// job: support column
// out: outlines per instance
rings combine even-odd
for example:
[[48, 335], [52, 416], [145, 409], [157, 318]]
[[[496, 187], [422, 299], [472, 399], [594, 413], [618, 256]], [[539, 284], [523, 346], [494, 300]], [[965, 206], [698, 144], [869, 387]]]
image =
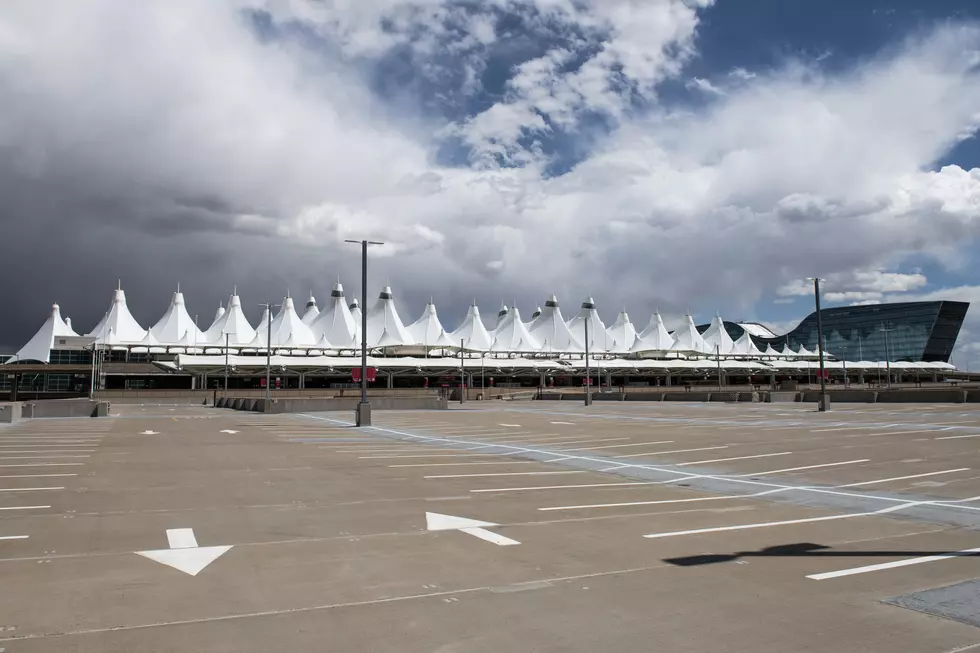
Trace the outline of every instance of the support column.
[[671, 380], [671, 376], [670, 372], [667, 372], [665, 381], [665, 385], [666, 387], [670, 387], [672, 383]]
[[387, 375], [387, 388], [392, 390], [393, 386], [393, 372], [388, 372]]
[[300, 372], [299, 377], [299, 389], [305, 389], [306, 372]]

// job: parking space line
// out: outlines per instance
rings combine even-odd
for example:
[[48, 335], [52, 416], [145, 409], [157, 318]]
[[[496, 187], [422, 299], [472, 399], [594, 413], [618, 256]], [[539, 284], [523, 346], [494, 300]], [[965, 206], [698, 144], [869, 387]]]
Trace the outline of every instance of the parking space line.
[[59, 477], [72, 477], [78, 475], [75, 473], [57, 473], [53, 474], [32, 474], [10, 475], [4, 475], [0, 476], [0, 479], [11, 478], [36, 478]]
[[935, 440], [949, 440], [962, 439], [975, 438], [980, 437], [980, 433], [974, 434], [951, 436], [946, 436], [933, 439]]
[[598, 504], [570, 506], [544, 507], [537, 509], [540, 511], [560, 511], [604, 508], [625, 507], [647, 505], [654, 505], [686, 503], [741, 499], [751, 498], [781, 491], [777, 489], [749, 495], [739, 496], [732, 495], [688, 498], [682, 499], [660, 500]]
[[470, 489], [470, 493], [510, 492], [563, 489], [593, 488], [602, 487], [638, 486], [649, 485], [653, 485], [656, 483], [636, 481], [638, 482], [605, 483], [593, 484], [580, 484], [549, 486], [539, 486], [510, 488]]
[[448, 475], [430, 475], [422, 477], [426, 479], [467, 478], [484, 477], [513, 476], [550, 475], [580, 474], [587, 472], [584, 470], [568, 470], [566, 471], [527, 472], [488, 473]]
[[[596, 447], [581, 447], [573, 449], [568, 449], [563, 451], [589, 451], [602, 450], [616, 448], [624, 448], [642, 446], [651, 446], [661, 444], [675, 443], [674, 439], [667, 441], [662, 441], [648, 442], [613, 445], [607, 445]], [[631, 439], [629, 438], [621, 438], [624, 439]]]
[[10, 506], [0, 507], [0, 510], [6, 511], [17, 510], [46, 509], [52, 508], [50, 505], [38, 505], [36, 506]]
[[511, 455], [513, 454], [475, 453], [467, 454], [420, 454], [398, 455], [382, 455], [360, 456], [357, 459], [395, 459], [418, 458], [444, 458], [448, 457], [452, 458], [465, 457], [490, 457]]
[[64, 490], [66, 488], [62, 486], [63, 487], [41, 487], [19, 488], [0, 488], [0, 492], [12, 492], [35, 491]]
[[616, 438], [590, 439], [584, 439], [564, 440], [551, 442], [533, 441], [521, 441], [518, 443], [527, 445], [546, 444], [550, 446], [560, 446], [572, 444], [577, 444], [593, 442], [606, 442], [615, 441], [630, 440], [630, 437], [618, 437]]
[[83, 463], [18, 463], [16, 464], [0, 464], [0, 468], [25, 467], [39, 467], [62, 466], [80, 466], [85, 464]]
[[846, 465], [870, 462], [870, 459], [859, 459], [848, 461], [838, 462], [822, 464], [791, 468], [780, 469], [741, 475], [739, 476], [757, 476], [768, 475], [813, 469]]
[[791, 455], [794, 452], [779, 452], [777, 453], [761, 454], [728, 458], [707, 460], [695, 461], [681, 463], [677, 463], [675, 466], [680, 467], [692, 465], [741, 460]]
[[823, 580], [890, 569], [939, 561], [959, 557], [967, 557], [980, 553], [980, 548], [973, 548], [960, 551], [920, 557], [847, 569], [810, 575], [806, 576], [808, 579]]
[[687, 535], [744, 530], [771, 527], [847, 519], [885, 514], [930, 502], [906, 502], [899, 505], [888, 507], [877, 511], [843, 514], [791, 520], [757, 523], [718, 527], [713, 527], [681, 531], [647, 534], [643, 538], [654, 539]]
[[935, 433], [948, 430], [948, 428], [940, 428], [936, 429], [924, 429], [900, 431], [886, 431], [874, 433], [859, 434], [855, 436], [848, 436], [851, 437], [876, 436], [887, 435], [913, 434], [922, 433]]
[[721, 446], [706, 447], [687, 449], [651, 452], [613, 456], [617, 459], [626, 458], [642, 457], [678, 453], [694, 452], [701, 451], [725, 449], [729, 448], [728, 445], [719, 445]]
[[28, 456], [24, 457], [10, 456], [0, 456], [0, 460], [30, 460], [35, 459], [39, 460], [44, 459], [54, 459], [77, 458], [89, 458], [89, 455], [58, 455], [54, 456]]
[[14, 540], [27, 539], [30, 537], [26, 535], [19, 535], [17, 536], [0, 536], [0, 540]]
[[90, 453], [96, 451], [93, 449], [88, 449], [84, 450], [28, 450], [6, 451], [0, 451], [0, 454], [21, 454], [44, 453]]
[[418, 467], [449, 466], [464, 466], [487, 465], [504, 465], [527, 464], [543, 464], [539, 461], [492, 461], [488, 462], [471, 462], [449, 463], [436, 463], [400, 464], [388, 465], [388, 467], [393, 468]]
[[861, 426], [839, 427], [815, 429], [811, 429], [808, 431], [812, 433], [827, 432], [831, 432], [851, 430], [866, 430], [888, 428], [892, 424], [880, 425], [877, 424], [869, 426]]
[[906, 476], [896, 477], [866, 481], [837, 486], [838, 487], [857, 487], [879, 483], [928, 477], [947, 474], [964, 471], [969, 471], [970, 468], [957, 468], [959, 469], [946, 470]]

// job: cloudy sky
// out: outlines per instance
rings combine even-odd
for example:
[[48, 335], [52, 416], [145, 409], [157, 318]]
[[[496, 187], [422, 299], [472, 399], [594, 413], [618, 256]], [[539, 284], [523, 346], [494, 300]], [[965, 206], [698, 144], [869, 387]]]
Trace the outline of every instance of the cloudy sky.
[[[258, 317], [258, 302], [315, 291], [323, 299], [339, 273], [349, 294], [359, 293], [358, 252], [345, 238], [384, 240], [372, 254], [371, 297], [389, 280], [406, 320], [414, 320], [431, 294], [451, 329], [475, 297], [486, 315], [515, 300], [525, 315], [555, 292], [569, 317], [590, 293], [609, 323], [624, 305], [641, 327], [655, 308], [673, 319], [690, 310], [701, 323], [714, 314], [788, 327], [812, 309], [806, 276], [826, 276], [828, 304], [940, 298], [980, 301], [980, 143], [980, 8], [974, 0], [220, 0], [4, 0], [0, 24], [0, 270], [5, 281], [0, 343], [13, 350], [31, 336], [55, 300], [81, 331], [90, 329], [106, 309], [119, 277], [137, 318], [147, 327], [161, 315], [178, 282], [204, 327], [236, 283], [249, 314]], [[954, 362], [980, 364], [980, 307], [973, 310]]]

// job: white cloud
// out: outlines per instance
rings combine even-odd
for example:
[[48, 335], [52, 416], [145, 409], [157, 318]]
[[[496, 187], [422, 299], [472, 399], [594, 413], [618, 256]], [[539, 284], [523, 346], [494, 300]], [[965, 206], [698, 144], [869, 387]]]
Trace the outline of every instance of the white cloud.
[[[639, 316], [659, 305], [666, 311], [751, 313], [758, 298], [772, 291], [789, 298], [811, 293], [802, 278], [816, 274], [827, 277], [826, 291], [853, 302], [922, 289], [927, 280], [919, 273], [896, 272], [912, 254], [948, 266], [968, 259], [980, 224], [980, 170], [930, 169], [977, 122], [980, 82], [962, 53], [980, 45], [980, 33], [974, 26], [948, 26], [842, 72], [828, 73], [795, 61], [766, 73], [729, 73], [732, 80], [708, 107], [680, 112], [655, 101], [660, 81], [680, 78], [693, 50], [699, 10], [709, 3], [674, 0], [490, 0], [476, 17], [442, 0], [241, 0], [237, 3], [80, 1], [60, 3], [58, 12], [26, 0], [7, 3], [0, 21], [0, 156], [11, 221], [82, 235], [108, 212], [79, 206], [123, 205], [104, 237], [126, 250], [133, 234], [158, 234], [164, 223], [156, 207], [183, 198], [220, 198], [249, 229], [271, 235], [272, 241], [222, 232], [207, 244], [233, 261], [208, 271], [223, 294], [235, 273], [297, 275], [309, 262], [293, 248], [308, 247], [325, 273], [355, 258], [340, 242], [350, 236], [385, 240], [380, 268], [406, 289], [426, 298], [436, 288], [450, 297], [478, 295], [495, 304], [504, 296], [535, 304], [554, 289], [568, 305], [591, 292], [609, 316], [626, 300]], [[473, 26], [465, 47], [475, 52], [496, 38], [489, 11], [533, 9], [587, 42], [566, 38], [562, 45], [512, 70], [504, 99], [455, 124], [440, 116], [384, 103], [368, 83], [393, 47], [452, 56], [461, 47], [447, 31], [452, 23]], [[592, 137], [582, 162], [558, 177], [545, 175], [549, 160], [533, 142], [560, 129], [574, 136], [585, 116], [599, 113], [614, 124], [610, 134]], [[338, 50], [292, 38], [259, 39], [240, 13], [247, 8], [267, 8], [281, 27], [297, 20]], [[473, 165], [452, 167], [435, 162], [445, 134], [455, 134], [474, 149]], [[190, 248], [190, 238], [148, 247], [146, 266], [172, 274], [174, 257]], [[26, 232], [8, 241], [21, 250], [37, 245], [39, 234]], [[103, 253], [108, 245], [79, 238], [77, 247]], [[651, 110], [636, 114], [636, 99], [651, 101]], [[464, 82], [477, 89], [475, 72]]]
[[725, 91], [711, 83], [709, 80], [697, 77], [694, 77], [685, 84], [688, 89], [697, 90], [710, 95], [725, 95]]

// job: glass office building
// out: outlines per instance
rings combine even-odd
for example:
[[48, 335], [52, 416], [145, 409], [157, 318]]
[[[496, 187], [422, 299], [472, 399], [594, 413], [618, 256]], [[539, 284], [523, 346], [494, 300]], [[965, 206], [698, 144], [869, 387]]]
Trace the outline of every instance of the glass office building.
[[[948, 362], [969, 306], [968, 302], [936, 301], [896, 303], [829, 308], [821, 310], [822, 316], [825, 351], [836, 359], [854, 361], [930, 361]], [[817, 351], [817, 320], [815, 311], [801, 321], [799, 325], [787, 334], [773, 338], [751, 337], [763, 352], [770, 343], [777, 350], [781, 350], [788, 344], [791, 349], [798, 350], [801, 345], [811, 351]], [[735, 323], [725, 322], [726, 329], [734, 340], [742, 336], [743, 328]]]

